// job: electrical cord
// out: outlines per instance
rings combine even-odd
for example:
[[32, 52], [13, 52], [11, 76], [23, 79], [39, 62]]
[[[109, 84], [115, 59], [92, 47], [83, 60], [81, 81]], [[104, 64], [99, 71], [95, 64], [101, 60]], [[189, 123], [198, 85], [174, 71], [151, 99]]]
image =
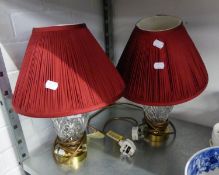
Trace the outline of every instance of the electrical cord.
[[176, 136], [176, 129], [174, 125], [170, 120], [169, 123], [171, 126], [173, 130], [172, 134], [174, 134], [174, 136], [173, 140], [175, 140]]
[[[90, 125], [91, 118], [92, 120], [96, 115], [100, 113], [99, 111], [92, 115], [92, 116], [88, 122], [88, 128], [91, 128], [92, 129], [96, 132], [99, 132], [105, 136], [106, 136], [112, 139], [117, 142], [120, 147], [120, 150], [119, 148], [122, 157], [125, 158], [129, 158], [134, 155], [135, 151], [136, 151], [136, 147], [133, 141], [129, 139], [128, 139], [121, 135], [111, 130], [107, 131], [107, 132], [105, 131], [107, 126], [112, 122], [117, 120], [124, 121], [131, 123], [133, 125], [138, 126], [138, 121], [132, 118], [128, 117], [116, 117], [108, 119], [104, 125], [102, 130], [100, 130]], [[89, 129], [88, 130], [88, 134], [89, 133]], [[101, 112], [103, 111], [102, 109]]]
[[129, 122], [130, 123], [134, 126], [138, 126], [139, 125], [137, 120], [134, 119], [130, 117], [115, 117], [110, 119], [104, 124], [102, 132], [103, 131], [104, 132], [107, 126], [108, 125], [112, 122], [117, 120], [118, 122], [118, 120], [123, 121]]
[[89, 126], [90, 121], [95, 117], [102, 112], [106, 110], [115, 107], [113, 106], [121, 105], [125, 105], [133, 107], [138, 109], [143, 110], [143, 108], [137, 105], [128, 103], [116, 103], [112, 104], [100, 110], [99, 110], [93, 114], [89, 116], [88, 123]]
[[[102, 130], [100, 130], [90, 125], [91, 120], [97, 116], [97, 115], [106, 110], [115, 107], [113, 106], [121, 105], [125, 105], [133, 107], [137, 109], [143, 110], [143, 108], [137, 105], [128, 103], [115, 103], [113, 104], [112, 104], [96, 112], [89, 116], [87, 127], [88, 125], [88, 128], [92, 128], [99, 132], [104, 133], [104, 129]], [[107, 123], [110, 123], [115, 120], [121, 120], [129, 122], [132, 121], [134, 122], [131, 124], [135, 125], [133, 126], [138, 125], [138, 121], [130, 117], [115, 117], [110, 119], [104, 124], [105, 127], [102, 128], [105, 128], [106, 126], [105, 125], [107, 125], [109, 124]], [[87, 130], [88, 132], [89, 134], [89, 130]]]
[[[173, 140], [175, 139], [176, 135], [176, 129], [172, 122], [170, 121], [168, 121], [169, 125], [172, 127], [172, 131], [170, 132], [163, 131], [158, 128], [155, 126], [153, 124], [150, 120], [147, 119], [144, 112], [143, 107], [134, 104], [126, 103], [115, 103], [113, 104], [108, 106], [96, 112], [91, 115], [90, 116], [88, 120], [88, 128], [92, 128], [93, 130], [98, 131], [103, 134], [105, 135], [106, 133], [105, 131], [107, 126], [112, 122], [117, 120], [124, 121], [131, 123], [134, 126], [141, 126], [145, 124], [149, 126], [149, 128], [147, 128], [147, 132], [150, 133], [159, 132], [159, 134], [170, 135], [168, 134], [173, 134], [174, 136]], [[106, 122], [104, 125], [102, 130], [96, 128], [90, 125], [90, 121], [99, 114], [104, 111], [118, 105], [124, 105], [128, 106], [133, 107], [142, 111], [144, 114], [145, 123], [143, 123], [139, 124], [138, 121], [130, 117], [115, 117], [108, 120]], [[89, 134], [89, 130], [87, 130], [88, 132]]]
[[[90, 128], [96, 131], [98, 131], [103, 134], [105, 135], [106, 133], [105, 131], [107, 126], [112, 122], [117, 120], [118, 122], [118, 120], [123, 121], [129, 122], [130, 123], [134, 126], [138, 126], [139, 125], [137, 120], [134, 119], [130, 117], [116, 117], [112, 118], [106, 121], [104, 125], [102, 130], [98, 129], [93, 126], [92, 127], [89, 123], [88, 126], [88, 128]], [[88, 129], [88, 133], [90, 133], [89, 131]]]

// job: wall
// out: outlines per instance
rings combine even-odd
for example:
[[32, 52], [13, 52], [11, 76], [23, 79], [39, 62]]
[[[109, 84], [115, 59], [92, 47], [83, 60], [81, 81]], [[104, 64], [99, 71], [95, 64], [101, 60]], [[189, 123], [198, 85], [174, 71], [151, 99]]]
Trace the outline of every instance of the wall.
[[[14, 89], [18, 74], [19, 69], [21, 65], [23, 57], [32, 28], [35, 27], [45, 26], [61, 24], [78, 23], [86, 22], [88, 27], [98, 40], [103, 47], [103, 43], [102, 12], [101, 0], [0, 0], [0, 44], [12, 88]], [[50, 120], [42, 119], [33, 119], [21, 116], [20, 118], [28, 148], [30, 152], [47, 142], [55, 137], [55, 134]], [[10, 128], [3, 115], [0, 108], [0, 141], [4, 144], [0, 144], [0, 175], [20, 175], [22, 172], [18, 165], [14, 151], [14, 147], [10, 135]]]
[[158, 14], [166, 14], [175, 15], [181, 17], [186, 24], [186, 27], [189, 33], [196, 45], [206, 65], [209, 75], [209, 83], [207, 89], [200, 96], [189, 102], [176, 106], [172, 114], [173, 117], [205, 125], [210, 126], [219, 121], [219, 68], [218, 70], [219, 60], [218, 58], [219, 54], [219, 24], [218, 20], [219, 16], [219, 1], [215, 0], [191, 0], [152, 0], [114, 0], [114, 31], [115, 55], [117, 62], [121, 54], [135, 24], [141, 18]]

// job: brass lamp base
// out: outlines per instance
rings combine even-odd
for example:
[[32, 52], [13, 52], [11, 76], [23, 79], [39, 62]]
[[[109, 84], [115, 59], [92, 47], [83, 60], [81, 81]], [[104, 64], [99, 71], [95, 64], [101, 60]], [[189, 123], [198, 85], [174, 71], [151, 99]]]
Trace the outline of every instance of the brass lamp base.
[[173, 132], [171, 132], [171, 128], [168, 120], [166, 122], [157, 124], [149, 122], [146, 120], [147, 125], [148, 123], [148, 128], [145, 134], [145, 139], [143, 139], [153, 147], [159, 147], [163, 145], [168, 139], [170, 134], [173, 134]]
[[169, 135], [165, 134], [163, 135], [159, 135], [149, 134], [147, 137], [147, 139], [151, 142], [164, 142], [168, 139]]
[[58, 164], [66, 166], [72, 168], [78, 168], [79, 162], [83, 161], [86, 158], [87, 154], [87, 150], [86, 145], [87, 143], [86, 134], [85, 132], [83, 136], [80, 140], [69, 142], [64, 142], [62, 141], [57, 137], [54, 144], [53, 154], [54, 158], [57, 163]]
[[163, 145], [169, 137], [169, 136], [168, 132], [167, 134], [159, 135], [152, 133], [148, 134], [145, 136], [145, 141], [151, 145], [149, 146], [155, 147], [159, 147]]
[[67, 156], [55, 156], [55, 159], [58, 164], [63, 165], [67, 165], [65, 166], [74, 168], [79, 165], [76, 165], [80, 163], [79, 162], [83, 161], [87, 156], [87, 152], [82, 152], [81, 154], [70, 158]]

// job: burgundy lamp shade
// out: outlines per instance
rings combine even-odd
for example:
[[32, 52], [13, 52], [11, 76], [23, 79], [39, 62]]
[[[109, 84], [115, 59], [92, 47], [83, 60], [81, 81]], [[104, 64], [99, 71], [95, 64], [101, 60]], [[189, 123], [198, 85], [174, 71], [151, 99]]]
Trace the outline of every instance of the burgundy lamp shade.
[[154, 106], [165, 106], [174, 105], [188, 101], [197, 96], [206, 88], [208, 81], [208, 75], [204, 64], [200, 55], [185, 28], [182, 22], [179, 18], [171, 16], [154, 16], [140, 20], [136, 25], [124, 50], [120, 60], [117, 66], [117, 68], [124, 80], [126, 85], [124, 96], [131, 101], [145, 105]]
[[40, 28], [34, 28], [28, 45], [26, 51], [21, 68], [15, 89], [12, 103], [15, 111], [26, 116], [43, 118], [62, 117], [92, 111], [111, 104], [121, 96], [124, 88], [124, 84], [122, 79], [117, 71], [84, 23], [76, 25], [56, 26]]

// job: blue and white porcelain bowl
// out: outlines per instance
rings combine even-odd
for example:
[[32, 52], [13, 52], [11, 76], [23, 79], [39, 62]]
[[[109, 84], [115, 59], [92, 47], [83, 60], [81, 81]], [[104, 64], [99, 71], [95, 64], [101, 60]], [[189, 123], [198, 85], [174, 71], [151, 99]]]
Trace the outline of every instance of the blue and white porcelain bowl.
[[219, 146], [215, 147], [210, 147], [199, 151], [192, 156], [188, 161], [185, 168], [185, 175], [219, 175]]

